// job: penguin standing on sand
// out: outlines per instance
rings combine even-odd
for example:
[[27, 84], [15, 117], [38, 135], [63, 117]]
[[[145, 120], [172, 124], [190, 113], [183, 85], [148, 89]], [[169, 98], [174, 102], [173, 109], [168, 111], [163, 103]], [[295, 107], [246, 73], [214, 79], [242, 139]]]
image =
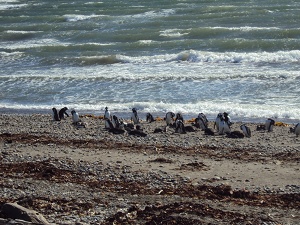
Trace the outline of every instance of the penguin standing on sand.
[[175, 132], [176, 133], [185, 134], [186, 132], [184, 124], [182, 120], [178, 119], [177, 121], [176, 119], [175, 125], [176, 123]]
[[223, 113], [224, 120], [230, 128], [231, 124], [232, 126], [231, 118], [230, 118], [228, 113], [226, 112]]
[[59, 112], [59, 116], [60, 120], [65, 119], [64, 116], [65, 114], [68, 118], [69, 116], [69, 115], [66, 111], [69, 109], [67, 107], [63, 107]]
[[275, 121], [273, 119], [269, 118], [268, 118], [265, 123], [265, 130], [269, 131], [267, 132], [272, 132], [273, 130], [274, 124], [275, 126]]
[[75, 125], [79, 123], [81, 121], [79, 117], [79, 114], [74, 110], [71, 111], [71, 112], [73, 124], [75, 124]]
[[151, 113], [147, 113], [146, 116], [146, 121], [150, 123], [155, 121], [155, 119], [153, 117]]
[[110, 120], [111, 118], [110, 113], [108, 109], [108, 107], [105, 107], [104, 117], [105, 123], [105, 128], [107, 129], [111, 129], [111, 125], [112, 125]]
[[165, 118], [167, 126], [174, 124], [173, 123], [173, 119], [175, 116], [176, 115], [172, 112], [168, 112], [167, 114], [166, 112], [166, 117]]
[[139, 121], [139, 117], [138, 117], [136, 108], [133, 108], [132, 110], [132, 114], [131, 118], [134, 124], [139, 124], [140, 122]]
[[199, 113], [198, 116], [195, 121], [196, 123], [196, 127], [200, 128], [201, 130], [205, 130], [208, 126], [208, 122], [207, 118], [203, 113]]
[[294, 129], [294, 131], [297, 137], [299, 136], [300, 132], [300, 123], [296, 124], [296, 125]]
[[120, 128], [121, 127], [121, 123], [119, 119], [116, 115], [113, 115], [112, 118], [112, 123], [115, 128]]
[[222, 116], [220, 119], [218, 131], [220, 135], [231, 133], [230, 127], [227, 122], [226, 122], [224, 117]]
[[52, 108], [53, 116], [53, 120], [56, 121], [60, 121], [60, 119], [56, 108]]
[[215, 120], [214, 127], [218, 132], [219, 130], [219, 125], [221, 121], [222, 119], [223, 121], [223, 114], [221, 113], [219, 113], [216, 118]]
[[249, 127], [244, 124], [243, 123], [240, 127], [240, 128], [243, 132], [245, 136], [246, 137], [250, 138], [251, 136], [251, 131]]
[[183, 117], [181, 113], [177, 113], [175, 119], [175, 123], [177, 120], [181, 120], [184, 124], [184, 120]]

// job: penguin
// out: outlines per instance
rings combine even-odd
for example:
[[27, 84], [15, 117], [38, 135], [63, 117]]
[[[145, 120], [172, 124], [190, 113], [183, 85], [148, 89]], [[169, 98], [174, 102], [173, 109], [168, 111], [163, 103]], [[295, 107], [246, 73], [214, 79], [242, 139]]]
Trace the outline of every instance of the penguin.
[[121, 127], [121, 123], [118, 117], [114, 115], [112, 117], [112, 121], [111, 121], [114, 127], [116, 128], [120, 128]]
[[173, 123], [173, 119], [175, 116], [176, 115], [172, 112], [168, 112], [167, 114], [166, 112], [166, 117], [165, 118], [167, 126], [174, 124]]
[[231, 118], [230, 118], [228, 113], [226, 112], [223, 113], [223, 114], [225, 122], [227, 123], [229, 127], [232, 125]]
[[242, 132], [238, 131], [234, 131], [226, 134], [228, 138], [244, 138], [244, 134]]
[[231, 133], [231, 132], [230, 128], [228, 124], [225, 120], [223, 116], [220, 118], [220, 119], [218, 131], [219, 134], [221, 135], [229, 133]]
[[69, 109], [67, 107], [63, 107], [59, 112], [59, 116], [60, 120], [65, 119], [64, 116], [65, 114], [68, 118], [69, 117], [68, 113], [66, 111]]
[[179, 119], [175, 122], [176, 126], [175, 129], [175, 133], [185, 134], [186, 132], [183, 121]]
[[53, 120], [56, 121], [60, 121], [60, 119], [56, 108], [52, 108], [53, 114]]
[[155, 121], [155, 119], [153, 117], [150, 113], [147, 113], [146, 116], [146, 121], [150, 123]]
[[128, 135], [132, 135], [140, 137], [145, 137], [148, 135], [141, 130], [134, 129], [129, 131], [128, 130]]
[[219, 113], [216, 118], [215, 121], [214, 126], [214, 130], [215, 128], [218, 132], [219, 130], [219, 124], [221, 121], [222, 119], [223, 121], [223, 114], [221, 113]]
[[143, 127], [142, 129], [141, 125], [137, 124], [135, 128], [135, 129], [128, 130], [128, 135], [132, 135], [140, 137], [145, 137], [148, 135], [144, 132], [143, 131]]
[[268, 118], [265, 123], [265, 128], [268, 132], [272, 132], [273, 130], [274, 124], [275, 126], [275, 121], [273, 119], [269, 118]]
[[105, 129], [108, 129], [108, 131], [114, 134], [121, 134], [125, 133], [125, 130], [121, 128], [114, 127], [113, 124], [110, 119], [105, 119], [108, 126], [109, 127]]
[[181, 113], [177, 113], [176, 115], [175, 122], [175, 124], [177, 120], [181, 120], [184, 124], [184, 120], [183, 117]]
[[251, 131], [249, 127], [244, 124], [243, 123], [240, 127], [240, 128], [243, 132], [245, 136], [246, 137], [250, 138], [251, 136]]
[[296, 124], [296, 125], [294, 129], [294, 131], [297, 137], [299, 136], [300, 132], [300, 123]]
[[134, 108], [132, 109], [132, 113], [131, 120], [132, 120], [134, 124], [139, 124], [140, 122], [139, 121], [139, 117], [138, 117], [136, 108]]
[[84, 128], [86, 127], [86, 123], [83, 122], [80, 118], [78, 113], [74, 110], [71, 111], [71, 112], [73, 124], [78, 128]]
[[111, 123], [110, 119], [111, 121], [111, 116], [109, 111], [108, 108], [109, 107], [105, 107], [104, 117], [105, 123], [105, 128], [107, 129], [111, 129], [111, 125], [114, 125], [109, 123]]
[[79, 117], [79, 114], [74, 110], [71, 111], [71, 112], [73, 124], [77, 124], [82, 121], [80, 119]]
[[198, 116], [195, 121], [196, 123], [196, 127], [202, 129], [200, 130], [205, 130], [208, 126], [208, 121], [206, 117], [203, 113], [199, 113]]
[[185, 131], [188, 132], [196, 132], [196, 130], [191, 126], [185, 126]]

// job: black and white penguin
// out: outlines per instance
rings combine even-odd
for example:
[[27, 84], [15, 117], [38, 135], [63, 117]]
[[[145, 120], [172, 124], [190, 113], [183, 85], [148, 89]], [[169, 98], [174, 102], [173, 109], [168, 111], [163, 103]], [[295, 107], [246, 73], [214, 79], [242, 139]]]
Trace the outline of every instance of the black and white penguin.
[[175, 116], [176, 115], [172, 112], [168, 112], [167, 114], [166, 112], [166, 115], [165, 119], [167, 126], [174, 124], [173, 123], [173, 119]]
[[218, 132], [219, 130], [219, 125], [221, 121], [222, 119], [223, 121], [223, 114], [221, 113], [219, 113], [216, 118], [215, 121], [214, 126], [214, 130], [215, 128]]
[[196, 127], [202, 129], [200, 130], [205, 130], [208, 126], [208, 122], [207, 118], [203, 113], [199, 113], [197, 118], [195, 119]]
[[296, 125], [294, 129], [294, 132], [296, 135], [298, 137], [300, 133], [300, 123], [296, 124]]
[[108, 131], [114, 134], [124, 134], [125, 132], [126, 131], [122, 128], [120, 128], [114, 127], [114, 126], [111, 120], [109, 119], [105, 119], [108, 126], [108, 128], [106, 128]]
[[60, 119], [56, 108], [52, 108], [53, 116], [53, 120], [56, 121], [60, 121]]
[[177, 120], [181, 120], [184, 124], [184, 120], [183, 117], [181, 113], [177, 113], [175, 119], [175, 124]]
[[119, 119], [116, 115], [113, 115], [112, 118], [112, 123], [115, 128], [121, 128], [121, 123]]
[[135, 129], [126, 130], [128, 131], [128, 135], [131, 135], [141, 137], [146, 137], [147, 135], [147, 133], [143, 132], [143, 129], [140, 124], [137, 124], [135, 127]]
[[186, 132], [184, 124], [182, 120], [178, 119], [177, 121], [176, 119], [175, 125], [176, 123], [175, 129], [175, 133], [185, 134]]
[[131, 120], [132, 120], [134, 124], [139, 124], [140, 123], [136, 108], [134, 108], [132, 109], [132, 113]]
[[147, 113], [146, 116], [146, 121], [150, 123], [155, 121], [155, 120], [152, 115], [153, 114]]
[[221, 117], [220, 120], [219, 124], [218, 133], [221, 135], [231, 133], [230, 127], [226, 121], [225, 121], [224, 117]]
[[275, 121], [273, 119], [269, 118], [268, 118], [265, 123], [265, 130], [269, 131], [267, 132], [272, 132], [273, 130], [274, 124], [275, 126]]
[[65, 114], [68, 118], [69, 116], [69, 115], [66, 111], [69, 109], [67, 107], [63, 107], [59, 112], [59, 116], [60, 120], [65, 119], [64, 116]]
[[223, 115], [225, 122], [228, 124], [229, 128], [232, 124], [231, 119], [228, 113], [226, 112], [224, 112]]
[[78, 128], [84, 128], [86, 127], [86, 123], [83, 122], [80, 118], [78, 113], [74, 110], [71, 111], [71, 112], [73, 124]]
[[113, 125], [109, 123], [111, 123], [111, 117], [110, 113], [108, 109], [108, 107], [105, 107], [104, 117], [105, 123], [105, 128], [107, 129], [111, 129], [111, 125]]
[[249, 127], [244, 124], [243, 123], [240, 127], [240, 128], [243, 132], [245, 136], [246, 137], [250, 138], [251, 136], [251, 131]]
[[79, 117], [79, 114], [74, 110], [71, 111], [71, 112], [73, 124], [76, 124], [80, 122], [81, 121]]

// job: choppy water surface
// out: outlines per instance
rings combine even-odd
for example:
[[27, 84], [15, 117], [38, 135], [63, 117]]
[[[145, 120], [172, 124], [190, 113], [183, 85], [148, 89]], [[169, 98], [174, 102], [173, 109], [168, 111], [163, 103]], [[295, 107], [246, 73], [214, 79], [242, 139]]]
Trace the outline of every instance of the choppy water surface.
[[0, 112], [23, 111], [51, 112], [52, 107], [68, 106], [82, 113], [102, 113], [106, 106], [115, 113], [126, 116], [134, 106], [141, 113], [151, 112], [155, 115], [163, 115], [168, 111], [181, 112], [192, 117], [202, 111], [213, 119], [218, 112], [228, 111], [233, 119], [246, 120], [263, 120], [267, 117], [275, 117], [282, 121], [296, 121], [300, 118], [299, 99], [300, 75], [300, 2], [296, 1], [196, 1], [78, 1], [0, 0]]

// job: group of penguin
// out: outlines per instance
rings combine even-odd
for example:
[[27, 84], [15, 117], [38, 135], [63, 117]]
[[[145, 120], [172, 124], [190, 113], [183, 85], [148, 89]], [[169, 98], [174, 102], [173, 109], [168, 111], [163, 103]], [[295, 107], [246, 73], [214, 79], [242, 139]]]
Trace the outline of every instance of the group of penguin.
[[[53, 116], [53, 120], [56, 121], [60, 121], [66, 118], [65, 117], [65, 116], [69, 117], [69, 114], [67, 112], [68, 108], [66, 107], [61, 108], [58, 112], [55, 106], [53, 109], [52, 107]], [[77, 126], [78, 127], [85, 127], [85, 123], [81, 120], [78, 113], [74, 110], [71, 111], [71, 112], [73, 124]]]
[[[185, 126], [183, 117], [181, 113], [176, 114], [172, 112], [167, 112], [164, 119], [167, 125], [163, 128], [155, 128], [154, 133], [162, 132], [166, 132], [168, 128], [173, 128], [175, 133], [183, 134], [189, 132], [195, 132], [194, 126], [195, 127], [202, 130], [207, 135], [214, 135], [216, 134], [214, 130], [215, 129], [219, 135], [226, 135], [231, 138], [238, 138], [251, 137], [251, 130], [245, 123], [240, 126], [241, 131], [231, 131], [231, 127], [232, 123], [228, 113], [219, 113], [216, 118], [214, 124], [214, 129], [208, 127], [208, 120], [204, 113], [199, 113], [192, 126]], [[140, 124], [140, 120], [136, 108], [132, 108], [131, 121], [134, 123], [127, 123], [120, 119], [114, 115], [112, 117], [107, 107], [106, 106], [104, 115], [105, 125], [105, 129], [115, 134], [124, 133], [126, 129], [129, 134], [133, 134], [139, 136], [146, 136], [147, 134], [142, 131], [142, 127]], [[271, 119], [267, 119], [265, 125], [263, 125], [264, 129], [270, 132], [273, 130], [273, 126], [275, 125], [275, 121]], [[150, 123], [155, 121], [154, 117], [150, 113], [146, 113], [146, 121]]]
[[[166, 132], [168, 128], [173, 128], [175, 133], [183, 134], [189, 132], [195, 132], [194, 126], [195, 127], [202, 130], [207, 135], [215, 135], [216, 133], [220, 135], [225, 135], [230, 138], [238, 138], [251, 137], [251, 130], [245, 123], [240, 126], [240, 131], [231, 131], [231, 125], [233, 124], [229, 115], [227, 112], [221, 113], [218, 114], [215, 120], [213, 129], [208, 127], [208, 120], [204, 113], [199, 113], [192, 126], [185, 126], [183, 117], [181, 113], [176, 114], [172, 112], [167, 112], [164, 119], [167, 125], [163, 128], [155, 128], [154, 133], [162, 132]], [[131, 119], [132, 123], [126, 123], [123, 119], [119, 119], [116, 115], [111, 116], [111, 114], [107, 107], [105, 107], [104, 117], [105, 123], [105, 129], [115, 134], [120, 134], [125, 133], [126, 130], [129, 135], [141, 136], [144, 137], [148, 135], [143, 131], [138, 114], [136, 108], [132, 108]], [[53, 118], [56, 122], [62, 120], [65, 116], [70, 117], [66, 111], [69, 109], [66, 107], [61, 108], [58, 112], [56, 108], [52, 108], [53, 114]], [[272, 132], [275, 125], [275, 120], [268, 118], [263, 125], [257, 125], [256, 131], [263, 130]], [[85, 127], [85, 123], [81, 121], [81, 120], [78, 114], [75, 110], [71, 110], [73, 124], [79, 127]], [[300, 134], [300, 122], [296, 126], [290, 129], [290, 133], [295, 133], [298, 137]], [[154, 117], [150, 113], [146, 113], [146, 121], [150, 123], [155, 121]]]

